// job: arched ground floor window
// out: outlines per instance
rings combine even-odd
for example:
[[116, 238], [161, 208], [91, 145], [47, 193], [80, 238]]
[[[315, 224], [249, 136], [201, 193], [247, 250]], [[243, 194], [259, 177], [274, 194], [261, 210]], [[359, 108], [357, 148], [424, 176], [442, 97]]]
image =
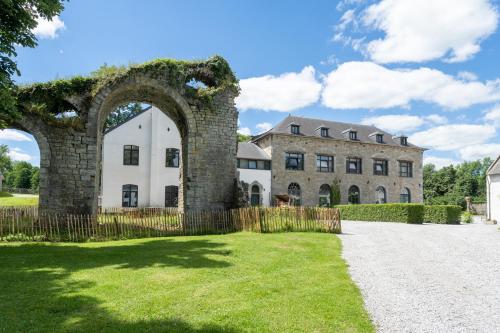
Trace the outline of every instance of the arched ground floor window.
[[411, 193], [409, 189], [405, 187], [405, 188], [402, 189], [400, 196], [400, 202], [403, 203], [411, 203]]
[[376, 203], [379, 204], [385, 204], [387, 201], [387, 197], [385, 188], [383, 186], [379, 186], [376, 190]]
[[122, 186], [122, 207], [137, 207], [138, 205], [138, 186], [136, 185], [131, 184], [127, 184]]
[[259, 185], [255, 184], [251, 186], [250, 201], [251, 206], [257, 206], [261, 205], [261, 189]]
[[350, 187], [348, 191], [348, 203], [351, 204], [359, 204], [360, 202], [360, 191], [358, 187], [354, 185]]
[[301, 188], [299, 184], [295, 183], [291, 183], [288, 187], [288, 193], [290, 200], [290, 205], [296, 206], [300, 206], [301, 204]]
[[178, 205], [178, 186], [166, 186], [165, 189], [165, 207], [177, 207]]
[[330, 201], [331, 189], [329, 185], [328, 184], [324, 184], [320, 186], [319, 193], [319, 206], [322, 207], [329, 207], [330, 205]]

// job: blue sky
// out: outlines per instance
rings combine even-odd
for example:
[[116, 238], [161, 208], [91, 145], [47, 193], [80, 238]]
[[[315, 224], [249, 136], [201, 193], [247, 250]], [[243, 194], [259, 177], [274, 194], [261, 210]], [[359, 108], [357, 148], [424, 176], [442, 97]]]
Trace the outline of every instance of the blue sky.
[[[21, 84], [87, 74], [104, 63], [117, 65], [142, 62], [161, 57], [184, 59], [202, 59], [218, 53], [226, 58], [241, 81], [242, 93], [237, 102], [240, 113], [241, 132], [256, 134], [275, 124], [289, 113], [302, 116], [357, 123], [374, 124], [391, 132], [408, 134], [411, 142], [430, 148], [425, 159], [440, 166], [456, 162], [500, 154], [500, 76], [498, 64], [500, 48], [498, 1], [478, 0], [444, 0], [312, 1], [164, 1], [88, 0], [69, 2], [60, 17], [52, 22], [41, 22], [35, 33], [39, 36], [39, 47], [32, 49], [19, 49], [18, 63], [23, 75], [16, 80]], [[0, 144], [9, 144], [13, 157], [39, 164], [38, 147], [31, 137], [10, 131], [0, 132]]]

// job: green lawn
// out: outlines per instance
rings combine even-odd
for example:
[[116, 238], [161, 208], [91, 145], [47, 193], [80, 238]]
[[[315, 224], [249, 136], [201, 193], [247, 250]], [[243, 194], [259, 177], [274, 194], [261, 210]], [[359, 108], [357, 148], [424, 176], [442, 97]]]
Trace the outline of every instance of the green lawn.
[[254, 233], [237, 233], [226, 235], [160, 238], [84, 244], [16, 243], [0, 243], [0, 332], [58, 332], [65, 331], [98, 332], [373, 332], [374, 329], [364, 308], [360, 293], [348, 275], [346, 265], [340, 256], [341, 246], [340, 240], [332, 234], [308, 233], [258, 234]]
[[[9, 194], [9, 195], [0, 195], [0, 206], [33, 206], [38, 205], [38, 196], [13, 196]], [[4, 193], [5, 194], [5, 192], [0, 192], [0, 193]]]

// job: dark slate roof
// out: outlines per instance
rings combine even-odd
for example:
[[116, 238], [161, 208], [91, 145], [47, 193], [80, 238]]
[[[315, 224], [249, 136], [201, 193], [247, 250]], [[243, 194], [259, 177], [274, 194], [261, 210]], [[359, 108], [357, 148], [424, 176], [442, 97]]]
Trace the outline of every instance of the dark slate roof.
[[239, 143], [238, 144], [238, 150], [237, 157], [240, 158], [259, 160], [271, 160], [271, 159], [265, 151], [253, 143], [249, 142], [241, 142]]
[[[307, 136], [321, 137], [320, 132], [320, 128], [324, 127], [329, 129], [329, 137], [333, 139], [351, 141], [349, 138], [349, 130], [356, 131], [357, 135], [358, 141], [364, 143], [372, 143], [379, 144], [376, 141], [376, 134], [384, 134], [383, 138], [384, 142], [381, 145], [401, 146], [399, 137], [395, 137], [391, 134], [376, 127], [372, 126], [338, 122], [293, 116], [289, 115], [272, 129], [254, 138], [253, 141], [255, 141], [270, 134], [288, 134], [292, 135], [290, 131], [290, 124], [300, 125], [300, 135]], [[408, 142], [408, 147], [423, 149]]]
[[493, 163], [490, 167], [487, 172], [488, 175], [496, 175], [500, 174], [500, 155]]

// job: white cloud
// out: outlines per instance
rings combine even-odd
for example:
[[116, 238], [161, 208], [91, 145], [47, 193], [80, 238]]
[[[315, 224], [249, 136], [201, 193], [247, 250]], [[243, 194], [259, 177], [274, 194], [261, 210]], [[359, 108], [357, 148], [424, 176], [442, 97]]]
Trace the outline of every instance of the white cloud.
[[416, 145], [443, 151], [452, 151], [475, 145], [483, 144], [496, 136], [496, 131], [494, 127], [489, 125], [452, 124], [454, 125], [447, 125], [439, 126], [423, 131], [418, 132], [409, 137], [409, 141]]
[[239, 128], [237, 132], [240, 134], [248, 136], [252, 135], [251, 130], [250, 128], [246, 127], [241, 127], [243, 128]]
[[474, 73], [467, 71], [460, 71], [459, 73], [458, 71], [457, 78], [458, 78], [465, 81], [474, 81], [478, 80], [478, 76]]
[[387, 131], [394, 134], [399, 133], [408, 133], [416, 130], [424, 125], [433, 124], [437, 124], [439, 125], [446, 124], [448, 120], [446, 117], [436, 114], [429, 115], [424, 117], [411, 115], [399, 115], [389, 115], [369, 117], [363, 118], [361, 122], [364, 125], [369, 125], [377, 127]]
[[433, 114], [431, 115], [425, 117], [425, 118], [427, 121], [437, 125], [442, 125], [447, 123], [448, 121], [449, 120], [445, 117], [437, 114]]
[[498, 21], [498, 13], [489, 0], [383, 0], [368, 7], [362, 14], [362, 23], [367, 27], [383, 31], [385, 37], [368, 42], [366, 49], [371, 59], [379, 63], [404, 62], [419, 62], [442, 58], [449, 62], [459, 62], [469, 59], [479, 52], [481, 41], [493, 33], [496, 29]]
[[500, 105], [497, 105], [486, 113], [484, 118], [487, 122], [491, 122], [494, 126], [499, 127], [500, 127]]
[[385, 115], [383, 116], [379, 116], [363, 118], [361, 122], [364, 125], [371, 125], [392, 133], [405, 132], [410, 132], [415, 130], [422, 126], [425, 122], [424, 119], [418, 116], [404, 115]]
[[491, 144], [482, 144], [478, 145], [470, 146], [460, 149], [460, 156], [465, 160], [476, 160], [486, 158], [484, 157], [497, 158], [500, 154], [500, 144], [493, 143]]
[[460, 161], [447, 158], [444, 158], [432, 156], [428, 156], [424, 157], [424, 165], [427, 164], [431, 164], [435, 165], [436, 169], [440, 169], [447, 166], [460, 164]]
[[50, 21], [40, 17], [36, 20], [38, 25], [31, 31], [38, 37], [44, 39], [44, 38], [53, 39], [57, 37], [59, 31], [65, 29], [65, 24], [58, 16], [54, 16]]
[[28, 162], [32, 160], [33, 159], [32, 156], [26, 153], [22, 150], [19, 148], [14, 148], [10, 150], [8, 154], [13, 160], [20, 161], [24, 161]]
[[315, 73], [315, 69], [311, 66], [307, 66], [299, 73], [286, 73], [279, 76], [268, 75], [260, 77], [256, 77], [240, 80], [241, 94], [237, 97], [236, 102], [237, 108], [241, 110], [254, 109], [258, 109], [268, 111], [274, 111], [289, 112], [315, 103], [319, 98], [321, 90], [321, 84], [316, 80]]
[[272, 124], [268, 122], [264, 122], [256, 125], [257, 130], [258, 128], [259, 134], [262, 133], [266, 132], [273, 128]]
[[25, 141], [29, 142], [33, 141], [30, 137], [23, 133], [19, 131], [10, 129], [3, 129], [5, 130], [0, 130], [0, 140], [15, 141]]
[[474, 104], [492, 102], [500, 99], [500, 79], [483, 83], [478, 81], [467, 82], [457, 79], [438, 70], [427, 68], [422, 68], [409, 70], [397, 69], [389, 69], [372, 62], [347, 62], [340, 65], [337, 69], [330, 72], [324, 80], [324, 88], [322, 94], [322, 103], [327, 107], [343, 109], [407, 107], [411, 101], [422, 101], [436, 104], [451, 109], [465, 108]]

